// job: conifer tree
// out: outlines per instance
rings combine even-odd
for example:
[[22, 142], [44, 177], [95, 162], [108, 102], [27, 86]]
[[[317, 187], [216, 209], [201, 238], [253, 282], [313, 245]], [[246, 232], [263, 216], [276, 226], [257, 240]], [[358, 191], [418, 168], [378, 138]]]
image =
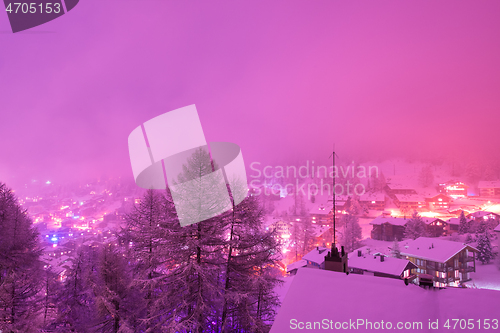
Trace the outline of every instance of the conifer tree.
[[34, 319], [38, 315], [42, 305], [39, 293], [43, 285], [43, 272], [41, 263], [39, 259], [41, 252], [37, 231], [25, 210], [20, 207], [12, 191], [4, 184], [0, 182], [0, 305], [0, 329], [4, 331], [23, 332], [29, 332], [36, 329]]
[[127, 258], [112, 242], [100, 245], [98, 250], [97, 265], [98, 268], [91, 280], [92, 288], [96, 298], [96, 308], [98, 319], [95, 329], [101, 332], [110, 332], [114, 333], [123, 332], [132, 332], [136, 331], [138, 324], [138, 320], [136, 320], [137, 310], [140, 309], [142, 295], [138, 293], [135, 287], [132, 283], [131, 274], [127, 265]]
[[462, 234], [469, 233], [470, 231], [470, 223], [466, 218], [463, 211], [462, 211], [459, 218], [459, 233]]
[[224, 260], [225, 243], [229, 236], [223, 220], [224, 214], [206, 218], [222, 211], [226, 206], [229, 211], [231, 206], [228, 189], [217, 165], [211, 161], [210, 156], [206, 150], [199, 148], [194, 151], [183, 166], [183, 170], [173, 182], [175, 186], [170, 186], [171, 197], [175, 199], [175, 207], [180, 220], [189, 221], [202, 221], [181, 227], [178, 222], [169, 224], [167, 228], [169, 241], [164, 249], [169, 255], [172, 265], [166, 276], [166, 298], [169, 303], [169, 314], [165, 321], [164, 331], [192, 332], [215, 331], [219, 325], [221, 303], [221, 288], [223, 284], [220, 278], [220, 273]]
[[391, 251], [392, 256], [395, 258], [401, 258], [401, 253], [399, 244], [397, 240], [398, 239], [394, 239], [393, 245]]
[[344, 246], [347, 252], [351, 252], [360, 246], [361, 234], [361, 228], [359, 224], [359, 218], [349, 213], [343, 214], [340, 220], [340, 244]]
[[279, 248], [275, 232], [265, 232], [262, 223], [263, 214], [255, 197], [247, 197], [243, 202], [236, 206], [232, 214], [228, 216], [230, 236], [228, 245], [229, 249], [224, 276], [224, 303], [221, 321], [222, 321], [222, 332], [232, 332], [239, 329], [244, 331], [265, 332], [269, 330], [269, 323], [273, 320], [278, 299], [273, 290], [276, 285], [280, 283], [278, 272]]
[[412, 219], [411, 217], [406, 224], [405, 229], [405, 238], [415, 239], [419, 237], [426, 236], [426, 226], [419, 213], [415, 211], [412, 215]]
[[168, 230], [165, 225], [170, 222], [165, 208], [166, 202], [164, 194], [157, 190], [148, 190], [141, 199], [139, 204], [135, 205], [130, 213], [126, 217], [127, 224], [120, 236], [120, 240], [127, 248], [126, 252], [130, 257], [133, 266], [132, 277], [133, 281], [130, 287], [142, 294], [144, 301], [138, 303], [142, 308], [136, 309], [136, 316], [140, 319], [141, 325], [135, 329], [154, 332], [160, 330], [162, 320], [168, 310], [163, 310], [164, 296], [162, 292], [165, 288], [164, 281], [166, 270], [165, 264], [170, 259], [166, 250], [169, 244]]
[[94, 327], [97, 323], [96, 299], [93, 291], [91, 282], [93, 275], [97, 269], [97, 252], [94, 247], [86, 245], [82, 245], [73, 261], [72, 267], [69, 271], [66, 278], [63, 291], [59, 294], [57, 305], [58, 311], [58, 315], [54, 323], [58, 332], [74, 332], [85, 333], [94, 331]]
[[478, 260], [483, 264], [488, 264], [494, 257], [493, 250], [492, 252], [492, 247], [489, 234], [488, 235], [488, 231], [484, 231], [484, 232], [480, 234], [478, 240], [477, 244], [477, 248], [479, 251], [478, 256]]

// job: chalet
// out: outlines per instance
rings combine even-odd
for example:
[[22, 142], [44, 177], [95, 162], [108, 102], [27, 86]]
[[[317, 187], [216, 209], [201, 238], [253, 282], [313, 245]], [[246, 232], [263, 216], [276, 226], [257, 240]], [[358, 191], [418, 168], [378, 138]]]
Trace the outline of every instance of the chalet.
[[[446, 221], [447, 223], [445, 230], [446, 228], [446, 234], [449, 235], [450, 235], [459, 231], [460, 219], [461, 218], [457, 217], [455, 218], [451, 218]], [[467, 219], [466, 217], [466, 219], [468, 223], [472, 222], [472, 219]]]
[[291, 224], [287, 222], [280, 219], [275, 219], [273, 218], [268, 225], [267, 230], [274, 231], [276, 231], [277, 236], [281, 239], [286, 239], [290, 238], [291, 232]]
[[462, 212], [463, 212], [466, 217], [474, 209], [475, 206], [461, 206], [460, 208], [456, 208], [450, 209], [448, 211], [449, 214], [453, 215], [460, 216]]
[[464, 198], [468, 196], [468, 186], [461, 182], [457, 181], [447, 181], [449, 182], [439, 184], [439, 188], [440, 192], [445, 194], [453, 198]]
[[500, 181], [479, 181], [478, 186], [479, 191], [479, 195], [483, 197], [491, 197], [500, 196]]
[[420, 237], [415, 240], [407, 242], [401, 249], [401, 255], [405, 257], [417, 266], [415, 270], [416, 275], [425, 274], [433, 275], [434, 281], [434, 286], [439, 287], [452, 286], [457, 287], [463, 282], [470, 280], [470, 272], [475, 272], [475, 267], [476, 253], [479, 251], [467, 244], [445, 240], [437, 238]]
[[415, 194], [411, 194], [405, 195], [401, 194], [398, 194], [394, 195], [394, 204], [401, 210], [420, 210], [427, 207], [425, 198], [419, 195]]
[[349, 269], [350, 273], [369, 275], [399, 279], [410, 278], [413, 272], [411, 271], [418, 267], [407, 259], [400, 259], [386, 256], [382, 254], [378, 253], [373, 254], [367, 253], [365, 249], [362, 248], [349, 254]]
[[495, 234], [496, 232], [497, 237], [497, 241], [499, 248], [500, 246], [500, 225], [499, 225], [495, 228], [494, 229]]
[[427, 198], [425, 198], [426, 203], [428, 207], [432, 210], [444, 210], [449, 208], [452, 201], [451, 197], [442, 193], [440, 193], [435, 196]]
[[372, 239], [388, 241], [398, 240], [399, 241], [403, 239], [405, 226], [408, 220], [403, 218], [399, 218], [388, 216], [383, 214], [370, 222], [369, 224], [373, 226], [371, 233], [371, 237]]
[[330, 242], [332, 241], [333, 237], [333, 228], [329, 225], [320, 225], [316, 224], [311, 228], [312, 233], [311, 235], [313, 238], [313, 244], [317, 245], [330, 246]]
[[317, 247], [302, 257], [302, 259], [306, 261], [306, 267], [324, 269], [325, 267], [325, 257], [328, 253], [328, 249], [324, 247]]
[[468, 218], [476, 220], [487, 220], [491, 219], [495, 220], [499, 220], [500, 216], [500, 215], [497, 214], [492, 212], [486, 211], [476, 211], [465, 216]]
[[369, 209], [376, 210], [384, 210], [385, 208], [385, 195], [382, 193], [367, 193], [359, 197], [359, 200], [360, 204], [365, 206]]
[[445, 236], [447, 233], [447, 227], [448, 223], [438, 218], [432, 218], [422, 217], [422, 219], [426, 225], [426, 229], [428, 237], [436, 237]]
[[399, 183], [390, 183], [392, 184], [387, 184], [384, 189], [390, 197], [394, 197], [393, 196], [398, 194], [403, 195], [410, 195], [417, 194], [416, 190], [411, 186]]
[[303, 259], [302, 259], [298, 261], [290, 264], [286, 266], [286, 272], [291, 275], [295, 275], [297, 273], [298, 269], [303, 267], [307, 267], [307, 261]]
[[476, 211], [476, 212], [468, 214], [466, 217], [471, 219], [475, 221], [476, 226], [481, 223], [485, 223], [488, 228], [492, 229], [496, 227], [499, 223], [500, 221], [500, 215], [497, 214], [492, 212], [486, 211]]
[[331, 225], [332, 221], [332, 207], [331, 200], [329, 204], [329, 205], [322, 203], [317, 204], [313, 204], [309, 211], [312, 221], [315, 224], [326, 225]]

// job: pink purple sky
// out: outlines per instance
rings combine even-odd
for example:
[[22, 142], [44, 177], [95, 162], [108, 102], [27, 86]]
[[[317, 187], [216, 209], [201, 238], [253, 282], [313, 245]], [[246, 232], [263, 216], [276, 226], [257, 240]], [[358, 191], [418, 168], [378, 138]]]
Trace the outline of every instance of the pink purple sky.
[[11, 34], [6, 13], [0, 15], [0, 180], [7, 182], [26, 178], [58, 180], [105, 175], [120, 175], [132, 178], [126, 138], [136, 126], [162, 113], [195, 103], [208, 141], [230, 141], [240, 145], [246, 162], [274, 163], [284, 159], [303, 159], [328, 156], [334, 141], [340, 154], [359, 156], [363, 159], [414, 154], [421, 156], [468, 154], [497, 155], [500, 102], [500, 1], [255, 1], [82, 0], [71, 12], [56, 20], [22, 33]]

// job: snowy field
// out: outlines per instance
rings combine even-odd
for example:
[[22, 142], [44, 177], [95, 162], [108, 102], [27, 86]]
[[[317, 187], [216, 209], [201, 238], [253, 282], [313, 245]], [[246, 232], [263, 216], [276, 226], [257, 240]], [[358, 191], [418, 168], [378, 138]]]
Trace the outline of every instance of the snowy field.
[[[292, 283], [271, 329], [271, 333], [291, 332], [296, 331], [300, 322], [305, 330], [319, 331], [335, 329], [336, 323], [349, 323], [363, 323], [355, 329], [363, 331], [374, 331], [384, 325], [379, 331], [394, 330], [399, 323], [411, 326], [410, 332], [457, 332], [457, 330], [445, 328], [446, 321], [453, 318], [474, 321], [474, 329], [469, 327], [468, 332], [479, 332], [478, 325], [493, 319], [497, 320], [500, 307], [500, 292], [495, 290], [454, 288], [448, 288], [440, 290], [427, 290], [411, 284], [407, 286], [400, 280], [353, 274], [347, 274], [315, 269], [306, 268], [299, 270]], [[437, 329], [428, 328], [431, 322], [437, 324]], [[368, 321], [373, 328], [369, 328]]]
[[488, 264], [484, 265], [480, 263], [476, 262], [476, 272], [471, 273], [472, 280], [466, 283], [466, 285], [482, 289], [487, 289], [500, 290], [500, 271], [496, 264], [497, 263]]

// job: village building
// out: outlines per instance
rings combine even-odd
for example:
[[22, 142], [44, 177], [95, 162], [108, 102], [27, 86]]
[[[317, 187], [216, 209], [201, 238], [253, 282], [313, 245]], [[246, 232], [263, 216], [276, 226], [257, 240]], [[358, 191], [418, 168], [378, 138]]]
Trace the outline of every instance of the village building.
[[494, 232], [496, 233], [497, 239], [497, 246], [500, 247], [500, 223], [495, 229], [494, 227]]
[[295, 275], [297, 272], [299, 268], [307, 267], [307, 261], [303, 259], [299, 260], [286, 266], [286, 270], [288, 274], [293, 275]]
[[[460, 218], [458, 217], [453, 217], [455, 218], [451, 218], [446, 221], [447, 223], [445, 230], [447, 235], [450, 235], [459, 231], [460, 222]], [[471, 219], [466, 218], [467, 223], [470, 224], [473, 220]]]
[[441, 193], [432, 197], [426, 198], [425, 199], [426, 203], [430, 210], [434, 211], [435, 210], [445, 210], [449, 209], [450, 205], [451, 205], [452, 199], [451, 197], [442, 193]]
[[349, 259], [349, 270], [351, 273], [368, 275], [398, 279], [410, 278], [417, 266], [408, 260], [390, 257], [384, 255], [380, 253], [368, 253], [367, 248], [364, 247], [354, 251], [348, 255]]
[[499, 224], [500, 220], [500, 215], [492, 212], [486, 211], [477, 211], [467, 215], [466, 217], [473, 220], [474, 221], [473, 226], [473, 228], [477, 228], [481, 223], [484, 223], [489, 230], [493, 229]]
[[500, 196], [500, 181], [479, 181], [478, 186], [479, 191], [479, 195], [483, 197], [491, 197]]
[[373, 226], [371, 233], [371, 238], [377, 240], [390, 241], [394, 241], [395, 239], [399, 241], [403, 239], [404, 235], [405, 226], [408, 220], [404, 218], [398, 218], [382, 214], [382, 215], [372, 220], [369, 224]]
[[375, 192], [377, 193], [366, 193], [360, 196], [359, 199], [359, 203], [363, 206], [367, 207], [368, 209], [375, 210], [384, 210], [386, 202], [385, 201], [385, 196], [384, 194], [380, 192]]
[[426, 231], [428, 236], [431, 237], [438, 237], [447, 235], [448, 223], [438, 218], [434, 218], [422, 217], [423, 222], [426, 224]]
[[395, 194], [393, 200], [395, 205], [402, 211], [407, 211], [422, 210], [428, 207], [425, 198], [420, 195], [414, 194], [406, 194], [408, 195], [400, 194]]
[[319, 247], [319, 246], [314, 249], [302, 257], [302, 259], [306, 261], [306, 267], [313, 268], [324, 269], [325, 267], [325, 257], [328, 253], [329, 249], [328, 249], [324, 247]]
[[455, 199], [458, 198], [464, 198], [468, 196], [468, 189], [469, 187], [462, 182], [456, 181], [447, 181], [449, 182], [439, 184], [439, 191]]
[[329, 205], [323, 203], [319, 203], [313, 204], [311, 206], [310, 212], [309, 212], [313, 223], [315, 224], [324, 225], [331, 225], [332, 221], [332, 205], [330, 200]]
[[385, 190], [390, 197], [395, 197], [393, 196], [399, 194], [402, 195], [410, 195], [417, 194], [416, 190], [412, 186], [401, 183], [389, 183], [385, 185]]
[[434, 286], [439, 287], [443, 287], [450, 286], [457, 287], [462, 283], [470, 280], [470, 273], [475, 271], [476, 255], [479, 251], [467, 244], [445, 240], [437, 238], [420, 237], [415, 240], [406, 242], [401, 248], [401, 255], [416, 265], [415, 273], [418, 277], [421, 274], [432, 275]]

